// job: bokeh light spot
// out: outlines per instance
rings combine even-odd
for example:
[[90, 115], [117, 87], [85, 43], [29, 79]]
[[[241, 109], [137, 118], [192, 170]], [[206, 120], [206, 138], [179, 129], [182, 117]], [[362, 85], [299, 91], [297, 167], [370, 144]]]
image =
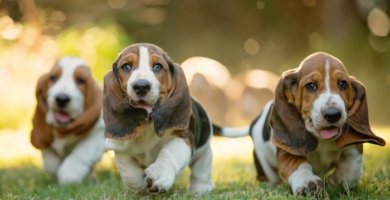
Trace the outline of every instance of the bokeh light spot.
[[244, 44], [244, 49], [246, 53], [250, 55], [254, 55], [258, 53], [260, 48], [258, 43], [257, 40], [250, 38], [246, 40]]
[[252, 70], [246, 74], [244, 80], [246, 84], [246, 85], [250, 86], [254, 88], [259, 88], [257, 89], [266, 88], [270, 90], [270, 91], [274, 91], [276, 85], [280, 77], [271, 72], [263, 70]]
[[2, 38], [9, 40], [14, 40], [20, 37], [23, 28], [22, 27], [19, 23], [15, 23], [9, 16], [4, 16], [0, 18], [0, 34]]
[[261, 1], [257, 1], [256, 3], [256, 7], [260, 10], [264, 9], [265, 7], [265, 2]]
[[222, 89], [225, 88], [229, 81], [231, 77], [230, 73], [224, 65], [215, 60], [209, 58], [203, 57], [191, 57], [183, 62], [181, 65], [184, 70], [185, 76], [186, 74], [187, 83], [191, 83], [193, 78], [197, 74], [201, 74], [205, 76], [208, 81], [212, 83], [218, 87]]
[[385, 52], [389, 49], [390, 45], [390, 43], [387, 38], [374, 36], [375, 35], [370, 35], [369, 38], [369, 43], [370, 45], [375, 51], [380, 52]]
[[370, 30], [375, 36], [379, 36], [384, 37], [388, 35], [390, 30], [390, 25], [389, 18], [386, 13], [382, 10], [378, 8], [375, 8], [371, 10], [368, 16], [367, 22]]
[[316, 6], [316, 0], [302, 0], [303, 4], [308, 7], [312, 7]]
[[309, 37], [309, 46], [314, 49], [317, 50], [321, 50], [323, 47], [324, 40], [322, 35], [321, 34], [317, 32], [313, 32]]
[[166, 11], [165, 13], [164, 9], [158, 8], [148, 8], [144, 14], [144, 19], [146, 23], [154, 25], [155, 24], [159, 24], [165, 21], [166, 17]]
[[119, 9], [123, 8], [126, 4], [126, 0], [108, 0], [107, 2], [110, 7], [114, 9]]

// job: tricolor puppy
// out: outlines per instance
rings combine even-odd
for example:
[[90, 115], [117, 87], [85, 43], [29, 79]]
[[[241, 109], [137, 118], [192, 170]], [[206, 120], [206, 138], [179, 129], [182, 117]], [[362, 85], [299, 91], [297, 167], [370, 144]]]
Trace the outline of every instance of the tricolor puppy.
[[37, 105], [33, 119], [33, 128], [31, 134], [31, 142], [36, 148], [41, 149], [44, 169], [49, 173], [57, 176], [59, 183], [63, 184], [80, 182], [91, 170], [94, 164], [99, 161], [104, 151], [104, 122], [101, 116], [102, 93], [100, 88], [94, 80], [89, 69], [84, 61], [75, 57], [64, 57], [57, 62], [49, 72], [40, 77], [36, 90]]
[[152, 44], [134, 44], [124, 49], [113, 64], [113, 68], [105, 77], [104, 83], [103, 114], [106, 127], [106, 148], [114, 150], [116, 164], [124, 182], [132, 192], [163, 192], [169, 190], [173, 184], [176, 176], [188, 164], [192, 170], [189, 190], [195, 194], [201, 194], [212, 190], [211, 173], [212, 156], [209, 141], [212, 130], [211, 124], [207, 115], [200, 105], [190, 96], [184, 73], [180, 66], [172, 61], [162, 49]]
[[[319, 193], [323, 185], [322, 177], [334, 169], [336, 170], [329, 176], [328, 183], [350, 188], [357, 185], [362, 173], [362, 163], [363, 143], [367, 142], [383, 146], [386, 142], [371, 131], [369, 123], [365, 87], [357, 80], [348, 74], [342, 62], [336, 58], [326, 53], [314, 53], [303, 60], [299, 67], [285, 72], [277, 85], [274, 101], [267, 104], [261, 114], [252, 124], [249, 131], [254, 143], [254, 157], [259, 180], [277, 183], [282, 179], [289, 182], [294, 195], [313, 195]], [[244, 133], [240, 131], [233, 134], [233, 136]]]

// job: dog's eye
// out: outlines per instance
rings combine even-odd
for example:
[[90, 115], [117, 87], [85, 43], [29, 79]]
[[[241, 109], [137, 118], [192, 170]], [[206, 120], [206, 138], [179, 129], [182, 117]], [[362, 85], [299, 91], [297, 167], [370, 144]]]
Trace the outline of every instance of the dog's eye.
[[57, 76], [53, 74], [54, 75], [52, 75], [49, 77], [52, 82], [58, 81], [57, 80], [58, 77]]
[[158, 63], [154, 65], [153, 64], [153, 68], [152, 66], [154, 72], [158, 72], [161, 71], [162, 67], [162, 65]]
[[76, 82], [78, 85], [82, 85], [85, 84], [86, 80], [83, 78], [78, 78], [77, 77]]
[[338, 82], [338, 86], [340, 90], [346, 90], [348, 86], [348, 84], [345, 80], [341, 80]]
[[130, 64], [126, 63], [127, 64], [123, 64], [121, 68], [125, 71], [127, 72], [131, 71], [132, 68]]
[[307, 84], [306, 83], [305, 87], [308, 91], [313, 92], [317, 90], [317, 85], [315, 83], [311, 82]]

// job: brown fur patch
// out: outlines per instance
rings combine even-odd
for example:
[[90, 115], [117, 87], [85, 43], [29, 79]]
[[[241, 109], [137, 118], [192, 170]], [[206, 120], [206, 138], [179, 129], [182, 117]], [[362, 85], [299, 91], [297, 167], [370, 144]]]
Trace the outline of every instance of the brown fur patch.
[[280, 176], [283, 180], [287, 180], [290, 175], [298, 168], [300, 164], [307, 161], [305, 157], [293, 155], [282, 149], [278, 148], [277, 149], [277, 154], [276, 154], [279, 165], [278, 172]]

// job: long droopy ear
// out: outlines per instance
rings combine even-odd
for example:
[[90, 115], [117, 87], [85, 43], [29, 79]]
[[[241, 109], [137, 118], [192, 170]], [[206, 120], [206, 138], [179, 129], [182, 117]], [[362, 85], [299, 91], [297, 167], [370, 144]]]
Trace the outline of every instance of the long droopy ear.
[[168, 63], [172, 77], [173, 83], [172, 89], [169, 93], [167, 98], [154, 107], [151, 116], [154, 122], [155, 132], [159, 135], [163, 134], [164, 130], [172, 128], [176, 130], [182, 130], [188, 128], [190, 122], [191, 110], [191, 99], [189, 91], [184, 72], [181, 67], [177, 64], [172, 62], [168, 57], [169, 56], [164, 55], [164, 56]]
[[39, 149], [49, 148], [53, 140], [53, 136], [51, 132], [51, 127], [46, 124], [47, 102], [46, 103], [48, 85], [49, 81], [49, 74], [45, 74], [39, 78], [38, 83], [36, 89], [36, 99], [37, 103], [34, 114], [33, 119], [33, 127], [31, 133], [31, 142], [33, 146]]
[[93, 78], [89, 68], [86, 67], [85, 69], [89, 75], [87, 77], [85, 81], [86, 87], [84, 106], [84, 110], [80, 116], [73, 122], [68, 126], [64, 128], [55, 128], [60, 136], [70, 135], [68, 134], [80, 135], [88, 133], [87, 129], [88, 130], [93, 127], [93, 126], [99, 118], [101, 114], [102, 98], [102, 92], [99, 86]]
[[385, 146], [385, 141], [381, 138], [375, 135], [372, 131], [370, 127], [368, 116], [368, 109], [365, 89], [364, 85], [355, 78], [350, 76], [351, 81], [354, 95], [353, 103], [351, 107], [348, 112], [347, 126], [345, 131], [336, 142], [339, 147], [342, 147], [353, 144], [366, 142], [376, 144], [381, 146]]
[[270, 121], [273, 130], [272, 141], [278, 147], [294, 155], [304, 155], [314, 150], [317, 145], [317, 141], [314, 136], [307, 131], [300, 113], [295, 103], [299, 82], [298, 71], [295, 69], [285, 72], [282, 76], [276, 88], [273, 108]]
[[117, 71], [115, 62], [113, 66], [113, 71], [108, 72], [105, 76], [104, 80], [103, 111], [103, 118], [105, 122], [106, 130], [105, 134], [108, 138], [125, 140], [135, 136], [143, 132], [148, 120], [148, 115], [146, 111], [142, 109], [134, 108], [130, 106], [128, 97], [121, 85], [120, 82], [121, 81], [115, 72]]

